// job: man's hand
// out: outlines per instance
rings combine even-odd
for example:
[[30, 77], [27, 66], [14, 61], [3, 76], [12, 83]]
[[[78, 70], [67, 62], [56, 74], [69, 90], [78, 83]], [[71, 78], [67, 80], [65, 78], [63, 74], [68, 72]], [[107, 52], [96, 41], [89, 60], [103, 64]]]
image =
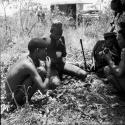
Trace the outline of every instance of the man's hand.
[[50, 78], [51, 68], [51, 61], [50, 57], [47, 56], [46, 59], [46, 65], [47, 71], [46, 78]]
[[46, 70], [45, 67], [41, 66], [37, 68], [37, 72], [40, 74], [44, 74], [45, 75], [46, 74]]
[[112, 59], [111, 55], [112, 54], [108, 53], [104, 55], [104, 57], [106, 60], [107, 61], [113, 60]]
[[92, 63], [90, 67], [90, 69], [91, 71], [95, 71], [95, 60], [93, 56], [92, 58]]
[[46, 59], [46, 67], [49, 68], [51, 67], [51, 61], [50, 57], [47, 56]]
[[115, 65], [114, 60], [113, 62], [112, 57], [110, 53], [104, 55], [104, 59], [106, 60], [110, 67], [114, 67]]
[[101, 56], [108, 62], [112, 60], [112, 58], [110, 50], [108, 48], [104, 48], [104, 49]]

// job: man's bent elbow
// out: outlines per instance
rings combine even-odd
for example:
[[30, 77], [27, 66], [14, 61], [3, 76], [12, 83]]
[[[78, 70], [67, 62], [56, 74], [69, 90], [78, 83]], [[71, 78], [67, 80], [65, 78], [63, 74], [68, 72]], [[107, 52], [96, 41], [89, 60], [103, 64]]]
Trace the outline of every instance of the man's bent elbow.
[[37, 78], [36, 80], [37, 82], [36, 83], [38, 87], [38, 89], [42, 90], [46, 89], [46, 84], [44, 84], [41, 78]]

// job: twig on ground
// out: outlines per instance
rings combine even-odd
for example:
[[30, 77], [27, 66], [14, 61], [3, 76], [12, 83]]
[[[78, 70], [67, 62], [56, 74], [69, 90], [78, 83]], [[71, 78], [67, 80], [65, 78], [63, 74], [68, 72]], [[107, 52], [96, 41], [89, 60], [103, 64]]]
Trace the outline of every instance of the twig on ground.
[[6, 82], [12, 95], [12, 97], [14, 100], [15, 104], [17, 108], [18, 110], [19, 108], [19, 107], [14, 95], [14, 91], [13, 93], [12, 90], [7, 80]]

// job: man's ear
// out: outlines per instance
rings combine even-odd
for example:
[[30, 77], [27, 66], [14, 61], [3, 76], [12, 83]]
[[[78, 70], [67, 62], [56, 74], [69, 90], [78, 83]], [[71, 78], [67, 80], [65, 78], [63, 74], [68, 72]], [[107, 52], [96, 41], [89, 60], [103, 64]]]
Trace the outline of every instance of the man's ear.
[[38, 49], [35, 49], [34, 51], [34, 55], [38, 57]]

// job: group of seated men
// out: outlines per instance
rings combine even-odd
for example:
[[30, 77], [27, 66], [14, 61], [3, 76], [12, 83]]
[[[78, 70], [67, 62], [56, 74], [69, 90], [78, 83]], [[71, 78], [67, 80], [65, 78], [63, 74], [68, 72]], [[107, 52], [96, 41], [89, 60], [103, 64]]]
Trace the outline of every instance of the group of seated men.
[[[68, 74], [74, 76], [74, 75], [79, 77], [83, 79], [87, 76], [88, 73], [80, 68], [72, 64], [70, 64], [65, 61], [66, 59], [66, 51], [65, 40], [63, 36], [62, 35], [63, 31], [62, 28], [62, 24], [61, 22], [56, 20], [52, 25], [51, 27], [50, 34], [48, 37], [38, 38], [34, 38], [29, 41], [28, 45], [29, 55], [22, 59], [18, 61], [10, 68], [8, 72], [7, 79], [6, 89], [7, 99], [9, 102], [13, 102], [14, 100], [15, 99], [18, 105], [22, 105], [26, 102], [26, 98], [24, 90], [26, 90], [28, 97], [29, 102], [31, 98], [38, 88], [42, 92], [40, 93], [44, 93], [49, 89], [53, 89], [61, 84], [62, 76], [64, 74]], [[12, 92], [14, 95], [14, 99], [12, 97]]]
[[106, 82], [108, 82], [112, 83], [114, 87], [119, 91], [117, 92], [123, 95], [125, 92], [125, 23], [121, 22], [118, 25], [119, 27], [115, 34], [115, 32], [109, 32], [104, 34], [104, 40], [101, 40], [97, 42], [93, 49], [92, 56], [92, 62], [93, 60], [92, 66], [93, 70], [98, 74], [98, 76], [105, 78]]
[[[8, 101], [13, 103], [15, 98], [18, 105], [22, 105], [26, 102], [26, 98], [24, 90], [25, 90], [28, 96], [28, 100], [30, 101], [34, 93], [39, 89], [41, 93], [45, 93], [48, 89], [54, 89], [61, 84], [62, 79], [62, 75], [65, 74], [73, 76], [76, 76], [80, 78], [85, 79], [88, 73], [88, 72], [75, 65], [67, 63], [66, 60], [66, 55], [67, 55], [66, 51], [65, 40], [61, 33], [63, 33], [62, 24], [60, 21], [55, 21], [52, 25], [50, 31], [50, 35], [46, 37], [38, 38], [34, 38], [29, 41], [28, 45], [29, 55], [18, 61], [9, 69], [7, 77], [6, 90], [7, 99]], [[111, 82], [118, 91], [122, 93], [125, 93], [125, 23], [121, 22], [119, 25], [119, 28], [116, 33], [114, 32], [105, 33], [104, 36], [104, 40], [101, 40], [97, 42], [93, 49], [92, 56], [92, 66], [91, 64], [92, 70], [90, 71], [94, 71], [101, 77], [106, 77], [108, 82]]]

